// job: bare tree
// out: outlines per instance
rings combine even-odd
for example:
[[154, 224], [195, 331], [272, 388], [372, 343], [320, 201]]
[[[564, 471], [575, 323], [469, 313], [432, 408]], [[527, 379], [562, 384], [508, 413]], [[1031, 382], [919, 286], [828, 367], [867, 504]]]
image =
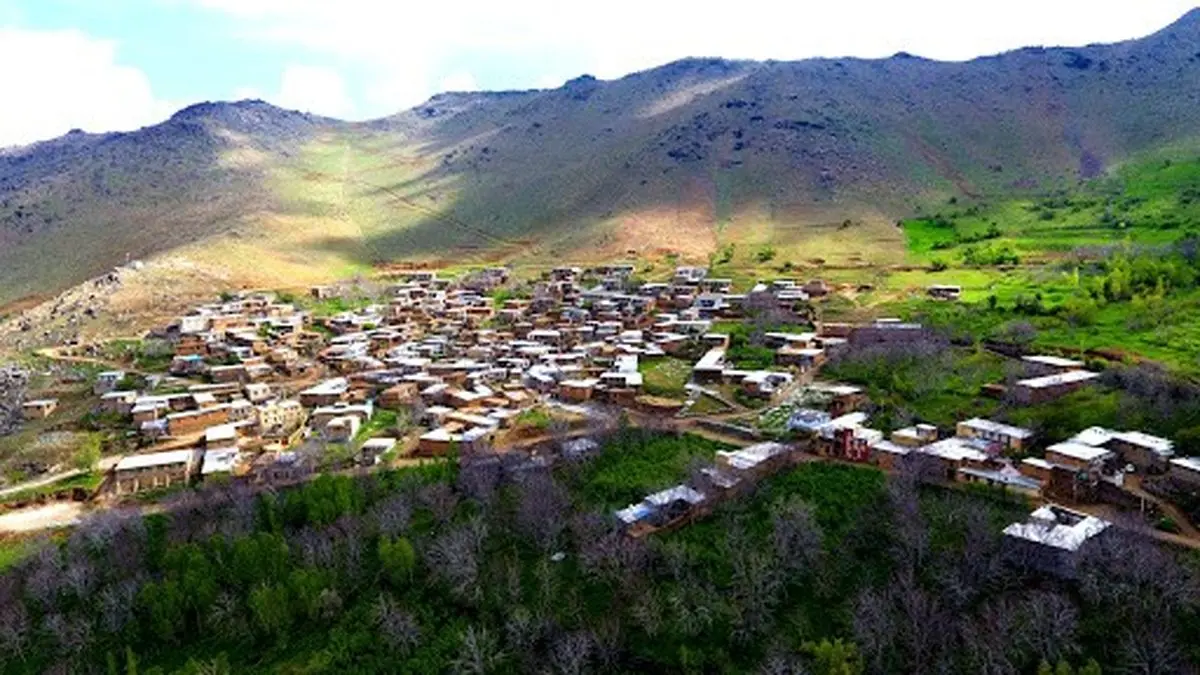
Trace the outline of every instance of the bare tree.
[[884, 673], [886, 660], [895, 643], [895, 630], [892, 609], [887, 600], [873, 589], [867, 588], [860, 593], [854, 605], [852, 624], [854, 638], [863, 656], [869, 673]]
[[1022, 646], [1027, 648], [1040, 660], [1055, 664], [1061, 659], [1074, 656], [1080, 651], [1076, 637], [1079, 615], [1078, 610], [1068, 598], [1051, 591], [1036, 591], [1026, 595], [1021, 605], [1022, 629], [1020, 635]]
[[412, 513], [412, 504], [408, 495], [401, 493], [385, 499], [374, 506], [371, 513], [380, 534], [389, 537], [393, 537], [407, 532], [410, 526]]
[[373, 614], [376, 626], [387, 645], [403, 654], [408, 654], [420, 644], [421, 633], [419, 625], [412, 615], [402, 610], [393, 598], [386, 594], [381, 594], [374, 603]]
[[430, 511], [438, 522], [444, 524], [451, 520], [458, 505], [458, 496], [447, 483], [437, 482], [425, 486], [419, 490], [417, 495], [419, 503]]
[[479, 542], [469, 527], [461, 526], [452, 528], [435, 539], [429, 546], [427, 553], [428, 565], [434, 576], [447, 585], [455, 596], [461, 600], [473, 601], [478, 598], [479, 558]]
[[560, 543], [560, 537], [565, 528], [570, 508], [570, 500], [564, 488], [548, 475], [542, 474], [533, 474], [522, 481], [519, 490], [519, 501], [517, 509], [517, 523], [521, 532], [536, 543], [542, 550], [549, 551]]
[[23, 604], [17, 601], [0, 610], [0, 660], [0, 664], [6, 662], [5, 656], [10, 656], [23, 661], [30, 647], [31, 631], [29, 618]]
[[1128, 675], [1153, 675], [1195, 672], [1187, 663], [1182, 650], [1172, 633], [1171, 629], [1163, 620], [1155, 620], [1146, 624], [1127, 627], [1119, 641], [1119, 654], [1116, 672]]
[[458, 489], [469, 499], [483, 505], [490, 505], [499, 486], [501, 476], [499, 460], [494, 457], [481, 457], [479, 458], [465, 459], [458, 473]]
[[775, 553], [786, 571], [791, 575], [803, 572], [809, 572], [819, 561], [823, 548], [823, 532], [815, 520], [811, 508], [800, 499], [792, 499], [774, 507], [772, 511], [772, 537]]
[[594, 636], [589, 631], [576, 631], [559, 636], [554, 642], [551, 651], [551, 658], [555, 672], [564, 675], [580, 675], [588, 671], [596, 641]]
[[497, 671], [504, 661], [506, 655], [499, 647], [495, 639], [486, 629], [471, 626], [464, 632], [458, 657], [452, 662], [453, 671], [465, 675], [484, 675]]

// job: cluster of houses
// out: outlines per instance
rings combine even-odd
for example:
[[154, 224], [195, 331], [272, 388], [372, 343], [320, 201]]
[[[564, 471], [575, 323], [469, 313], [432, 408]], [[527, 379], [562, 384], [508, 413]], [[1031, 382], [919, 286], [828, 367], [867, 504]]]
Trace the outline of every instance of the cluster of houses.
[[[489, 268], [452, 281], [426, 270], [400, 274], [381, 301], [320, 318], [271, 294], [254, 293], [195, 307], [162, 332], [175, 348], [168, 372], [139, 388], [141, 379], [121, 371], [102, 372], [93, 383], [102, 411], [126, 421], [148, 451], [118, 461], [111, 484], [119, 495], [223, 475], [267, 481], [300, 477], [313, 466], [312, 444], [351, 444], [367, 464], [385, 453], [402, 449], [423, 457], [486, 451], [530, 410], [552, 399], [585, 408], [592, 402], [635, 407], [643, 400], [643, 364], [667, 356], [693, 360], [696, 382], [732, 384], [751, 396], [769, 399], [820, 365], [827, 353], [847, 343], [846, 334], [768, 333], [764, 339], [776, 350], [776, 365], [769, 370], [740, 368], [728, 359], [729, 336], [712, 331], [715, 320], [736, 320], [763, 306], [792, 317], [811, 296], [829, 292], [823, 283], [780, 280], [756, 284], [747, 294], [733, 294], [731, 280], [710, 278], [703, 267], [680, 267], [668, 283], [635, 283], [633, 265], [608, 265], [586, 270], [576, 267], [555, 267], [522, 298], [495, 292], [509, 281], [505, 268]], [[371, 422], [383, 410], [398, 412], [416, 429], [415, 440]], [[51, 415], [53, 401], [30, 401], [28, 415]], [[321, 286], [310, 292], [324, 300], [340, 291]]]
[[[426, 270], [397, 275], [384, 300], [320, 318], [271, 294], [250, 294], [193, 308], [163, 332], [175, 350], [166, 375], [147, 378], [116, 370], [99, 374], [93, 385], [102, 411], [122, 420], [147, 450], [118, 460], [107, 484], [119, 495], [218, 478], [276, 483], [300, 480], [311, 473], [322, 449], [341, 444], [359, 464], [371, 465], [393, 452], [427, 457], [488, 453], [533, 410], [552, 402], [586, 414], [593, 402], [635, 408], [652, 405], [643, 393], [645, 365], [669, 357], [687, 361], [696, 387], [733, 387], [748, 396], [772, 401], [799, 385], [809, 386], [824, 360], [849, 346], [920, 342], [931, 337], [922, 325], [887, 319], [859, 325], [825, 323], [804, 332], [767, 332], [758, 337], [775, 355], [771, 368], [739, 368], [728, 335], [714, 330], [715, 322], [769, 314], [799, 323], [807, 300], [829, 292], [824, 283], [784, 280], [758, 283], [746, 294], [733, 293], [731, 280], [711, 278], [703, 267], [679, 267], [669, 283], [635, 283], [631, 264], [592, 268], [556, 267], [522, 297], [495, 292], [509, 282], [507, 269], [490, 267], [452, 282]], [[927, 424], [884, 433], [869, 427], [862, 390], [850, 385], [823, 386], [829, 403], [823, 410], [797, 409], [786, 424], [798, 442], [761, 444], [720, 454], [688, 482], [650, 495], [614, 514], [635, 535], [686, 522], [809, 453], [896, 470], [913, 464], [934, 480], [985, 484], [1063, 501], [1087, 502], [1120, 485], [1128, 470], [1172, 474], [1200, 487], [1200, 459], [1174, 457], [1172, 442], [1142, 433], [1091, 428], [1033, 458], [1032, 431], [982, 418], [961, 421], [950, 436]], [[1066, 395], [1099, 377], [1068, 358], [1024, 357], [1031, 376], [1008, 387], [1013, 401], [1035, 403]], [[1056, 506], [1012, 528], [1011, 536], [1076, 544], [1104, 530], [1086, 517]], [[27, 417], [53, 415], [54, 399], [26, 401]], [[340, 291], [320, 286], [311, 295], [324, 299]], [[385, 410], [406, 423], [380, 424]]]

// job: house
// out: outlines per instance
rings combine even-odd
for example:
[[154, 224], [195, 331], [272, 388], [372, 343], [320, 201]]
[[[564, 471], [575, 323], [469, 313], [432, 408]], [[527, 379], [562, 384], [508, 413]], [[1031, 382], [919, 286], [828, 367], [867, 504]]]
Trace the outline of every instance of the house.
[[724, 371], [726, 350], [723, 348], [712, 348], [693, 366], [693, 374], [695, 379], [699, 382], [711, 382], [718, 381], [722, 378]]
[[288, 400], [257, 407], [256, 412], [259, 426], [264, 436], [276, 437], [287, 436], [304, 424], [306, 411], [299, 401]]
[[345, 378], [334, 378], [322, 382], [300, 393], [300, 404], [307, 408], [313, 408], [333, 405], [345, 399], [349, 389], [349, 381]]
[[93, 386], [93, 393], [96, 395], [102, 395], [115, 390], [120, 382], [125, 379], [126, 375], [125, 371], [114, 370], [99, 373]]
[[707, 268], [691, 266], [681, 266], [676, 269], [672, 280], [675, 285], [686, 286], [697, 285], [706, 277], [708, 272]]
[[226, 447], [222, 448], [206, 450], [203, 456], [203, 462], [201, 466], [201, 476], [206, 479], [213, 476], [224, 475], [231, 475], [235, 470], [240, 459], [240, 451], [235, 447]]
[[1073, 370], [1057, 374], [1038, 377], [1022, 380], [1014, 384], [1010, 391], [1013, 398], [1019, 404], [1028, 405], [1046, 402], [1056, 399], [1078, 390], [1092, 383], [1099, 377], [1098, 373], [1082, 370]]
[[199, 462], [200, 452], [194, 449], [187, 449], [123, 457], [114, 467], [113, 489], [117, 495], [133, 494], [144, 490], [164, 488], [189, 482]]
[[559, 383], [558, 388], [558, 396], [565, 401], [578, 403], [590, 401], [600, 380], [590, 379], [579, 379], [565, 380]]
[[641, 502], [615, 512], [616, 519], [634, 534], [658, 527], [667, 526], [680, 520], [693, 512], [693, 510], [706, 502], [706, 498], [704, 494], [686, 485], [680, 485], [649, 495]]
[[174, 437], [180, 437], [202, 433], [209, 427], [224, 424], [229, 421], [228, 406], [218, 406], [218, 407], [173, 413], [166, 416], [167, 434]]
[[246, 399], [253, 404], [262, 404], [272, 399], [274, 395], [270, 386], [263, 383], [252, 383], [244, 385], [243, 389]]
[[1069, 468], [1073, 470], [1099, 473], [1108, 461], [1115, 459], [1115, 453], [1107, 449], [1077, 442], [1068, 441], [1052, 445], [1046, 449], [1045, 460], [1052, 464]]
[[1079, 561], [1089, 548], [1095, 546], [1110, 528], [1110, 523], [1102, 519], [1051, 504], [1043, 506], [1032, 512], [1026, 522], [1014, 523], [1003, 529], [1005, 555], [1013, 562], [1053, 575], [1072, 579], [1076, 574]]
[[362, 424], [361, 417], [350, 415], [331, 418], [321, 428], [322, 437], [330, 443], [346, 443], [352, 440], [358, 433]]
[[100, 405], [101, 409], [107, 412], [120, 415], [130, 415], [138, 398], [138, 393], [135, 391], [111, 391], [101, 395]]
[[987, 469], [972, 467], [963, 467], [957, 470], [955, 477], [956, 482], [978, 485], [983, 485], [1008, 492], [1012, 492], [1032, 498], [1037, 498], [1041, 495], [1042, 482], [1009, 467], [994, 469]]
[[1085, 364], [1080, 361], [1049, 355], [1028, 355], [1022, 357], [1022, 361], [1025, 365], [1028, 372], [1033, 376], [1043, 376], [1054, 375], [1077, 370], [1082, 370]]
[[1028, 449], [1029, 444], [1034, 435], [1032, 431], [1024, 428], [1003, 424], [980, 418], [973, 418], [958, 423], [956, 429], [957, 435], [962, 438], [973, 439], [979, 439], [995, 445], [1003, 452], [1021, 452]]
[[378, 403], [380, 407], [389, 410], [398, 410], [414, 404], [419, 398], [419, 388], [417, 382], [401, 382], [388, 388], [381, 393]]
[[938, 441], [939, 432], [937, 426], [926, 424], [918, 424], [914, 426], [898, 429], [892, 432], [889, 440], [894, 444], [908, 448], [919, 448]]
[[1174, 444], [1170, 440], [1137, 431], [1113, 433], [1110, 442], [1105, 446], [1118, 454], [1122, 462], [1132, 464], [1140, 470], [1155, 473], [1166, 472], [1174, 453]]
[[394, 450], [398, 441], [393, 438], [381, 438], [367, 439], [360, 448], [360, 463], [365, 466], [372, 466], [378, 464], [381, 460], [383, 455], [388, 453]]
[[1174, 458], [1169, 461], [1169, 476], [1173, 479], [1179, 482], [1195, 488], [1200, 488], [1200, 458], [1192, 457]]
[[374, 407], [371, 401], [361, 404], [339, 403], [329, 406], [323, 406], [314, 410], [310, 419], [311, 427], [320, 428], [327, 426], [334, 418], [349, 417], [356, 417], [360, 425], [369, 421], [374, 414]]
[[791, 448], [779, 443], [769, 442], [755, 445], [733, 451], [718, 451], [716, 461], [718, 467], [736, 474], [748, 474], [758, 478], [775, 472], [788, 462], [791, 456]]
[[957, 474], [961, 468], [987, 468], [990, 458], [982, 448], [987, 446], [974, 441], [955, 437], [941, 440], [916, 450], [920, 455], [931, 460], [938, 476], [947, 480], [955, 480]]
[[957, 285], [947, 285], [938, 284], [927, 287], [927, 293], [930, 298], [937, 300], [956, 301], [961, 298], [962, 291], [962, 287]]
[[51, 398], [52, 399], [39, 399], [27, 401], [22, 404], [22, 413], [25, 419], [44, 419], [50, 416], [56, 410], [59, 400]]

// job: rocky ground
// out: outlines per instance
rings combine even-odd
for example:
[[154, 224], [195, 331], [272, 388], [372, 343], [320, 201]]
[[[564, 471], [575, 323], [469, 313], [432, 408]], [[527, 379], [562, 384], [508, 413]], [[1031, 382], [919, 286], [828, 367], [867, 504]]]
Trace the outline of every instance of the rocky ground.
[[21, 406], [24, 401], [29, 382], [29, 373], [20, 367], [11, 364], [0, 366], [0, 436], [12, 433], [19, 427], [22, 419], [22, 411]]
[[183, 258], [164, 258], [145, 263], [136, 261], [72, 288], [46, 302], [0, 317], [0, 353], [19, 353], [44, 347], [67, 346], [121, 336], [138, 335], [165, 322], [199, 299], [213, 297], [230, 284], [230, 280], [219, 271], [195, 264]]

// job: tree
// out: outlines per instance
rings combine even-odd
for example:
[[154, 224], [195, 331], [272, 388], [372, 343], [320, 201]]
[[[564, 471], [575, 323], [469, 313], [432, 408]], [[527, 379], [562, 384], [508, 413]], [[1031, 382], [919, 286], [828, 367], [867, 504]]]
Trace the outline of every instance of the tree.
[[256, 627], [266, 636], [281, 639], [286, 637], [293, 621], [293, 615], [288, 590], [285, 586], [265, 583], [252, 590], [248, 602], [248, 606]]
[[402, 537], [398, 538], [380, 537], [378, 547], [378, 553], [383, 574], [388, 581], [396, 588], [402, 588], [410, 583], [416, 564], [416, 554], [414, 548], [407, 539]]
[[855, 645], [840, 639], [834, 640], [823, 639], [820, 643], [808, 642], [803, 644], [802, 651], [808, 655], [812, 662], [812, 670], [815, 675], [861, 675], [864, 670], [862, 659]]
[[453, 670], [464, 675], [483, 675], [497, 671], [504, 661], [505, 655], [487, 629], [471, 626], [464, 632], [458, 657], [452, 663]]
[[92, 433], [86, 435], [83, 441], [77, 450], [71, 461], [73, 468], [82, 471], [89, 472], [95, 470], [96, 466], [101, 458], [101, 441], [99, 435]]

